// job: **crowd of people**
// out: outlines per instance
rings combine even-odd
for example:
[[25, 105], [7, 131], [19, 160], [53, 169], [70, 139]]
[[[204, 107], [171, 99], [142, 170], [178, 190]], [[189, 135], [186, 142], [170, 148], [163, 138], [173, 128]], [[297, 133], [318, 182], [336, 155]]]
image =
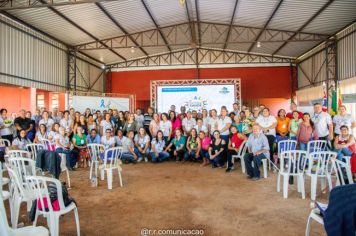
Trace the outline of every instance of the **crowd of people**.
[[299, 150], [307, 150], [307, 143], [311, 140], [328, 140], [332, 144], [328, 147], [337, 151], [339, 160], [344, 156], [350, 156], [356, 153], [355, 142], [352, 132], [356, 125], [355, 119], [351, 115], [347, 114], [345, 106], [339, 106], [339, 113], [332, 118], [329, 114], [323, 111], [321, 104], [314, 104], [314, 114], [299, 112], [295, 103], [291, 104], [291, 110], [287, 113], [283, 108], [278, 111], [277, 116], [273, 116], [268, 108], [263, 105], [251, 109], [243, 105], [241, 109], [236, 102], [230, 114], [224, 105], [219, 111], [215, 109], [209, 110], [203, 109], [201, 113], [194, 110], [188, 112], [183, 105], [178, 112], [173, 104], [167, 113], [157, 113], [150, 106], [144, 114], [141, 109], [137, 109], [135, 113], [125, 112], [112, 109], [105, 111], [93, 111], [87, 108], [83, 114], [72, 108], [61, 112], [56, 108], [51, 112], [44, 109], [38, 110], [33, 114], [29, 111], [21, 110], [16, 114], [9, 116], [5, 108], [0, 110], [0, 136], [10, 142], [13, 149], [25, 149], [28, 143], [43, 143], [43, 140], [49, 140], [55, 152], [66, 154], [68, 168], [74, 171], [78, 161], [85, 167], [88, 158], [87, 145], [92, 143], [103, 144], [106, 149], [117, 146], [123, 147], [123, 152], [121, 158], [124, 163], [151, 162], [155, 163], [171, 160], [178, 162], [201, 162], [202, 167], [210, 164], [212, 168], [225, 168], [227, 173], [234, 169], [233, 155], [237, 154], [242, 144], [246, 141], [248, 151], [244, 157], [248, 176], [257, 181], [260, 177], [259, 167], [263, 158], [268, 158], [272, 161], [277, 162], [276, 154], [279, 141], [291, 139], [297, 141]]

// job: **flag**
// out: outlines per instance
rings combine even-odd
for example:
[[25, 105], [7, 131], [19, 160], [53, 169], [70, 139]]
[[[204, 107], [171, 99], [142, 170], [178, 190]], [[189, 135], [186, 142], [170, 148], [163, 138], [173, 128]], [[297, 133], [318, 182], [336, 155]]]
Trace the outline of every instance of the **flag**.
[[327, 112], [328, 108], [328, 104], [327, 100], [326, 89], [324, 85], [323, 87], [323, 91], [324, 95], [322, 101], [322, 111]]
[[330, 114], [332, 115], [336, 115], [337, 113], [338, 105], [337, 92], [334, 88], [332, 91], [332, 95], [331, 110]]

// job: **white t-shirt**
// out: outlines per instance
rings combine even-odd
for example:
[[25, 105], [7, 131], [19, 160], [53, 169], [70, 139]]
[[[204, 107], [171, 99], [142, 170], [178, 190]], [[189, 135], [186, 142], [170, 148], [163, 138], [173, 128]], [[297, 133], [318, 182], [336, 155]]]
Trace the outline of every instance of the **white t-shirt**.
[[106, 120], [102, 120], [100, 123], [100, 127], [104, 128], [103, 129], [103, 133], [105, 133], [107, 129], [108, 129], [112, 130], [113, 128], [112, 124], [110, 123], [112, 122], [107, 122]]
[[[231, 118], [227, 116], [223, 117], [225, 118], [220, 117], [218, 120], [218, 129], [219, 131], [223, 129], [227, 124], [231, 124], [232, 122]], [[220, 135], [229, 135], [230, 133], [229, 129], [225, 130], [225, 131], [220, 133]]]
[[54, 120], [50, 118], [47, 119], [49, 120], [42, 119], [39, 121], [39, 125], [44, 124], [46, 126], [47, 130], [51, 130], [54, 123]]
[[209, 120], [210, 130], [210, 134], [213, 134], [215, 130], [217, 130], [218, 130], [218, 128], [216, 129], [215, 127], [216, 124], [218, 124], [219, 119], [218, 117], [212, 118], [214, 117], [210, 117]]
[[158, 141], [157, 142], [156, 138], [154, 138], [151, 143], [155, 148], [155, 152], [159, 152], [158, 153], [163, 151], [165, 146], [165, 142], [164, 140]]
[[340, 127], [344, 125], [348, 127], [349, 129], [349, 134], [352, 134], [352, 129], [351, 129], [353, 121], [354, 123], [355, 121], [351, 114], [347, 114], [343, 116], [339, 115], [334, 116], [333, 121], [334, 124], [335, 122], [335, 127], [334, 132], [337, 134], [341, 134]]
[[198, 135], [200, 131], [202, 131], [206, 133], [208, 132], [208, 128], [204, 125], [203, 124], [201, 128], [198, 127], [198, 125], [194, 125], [196, 126], [194, 127], [197, 131]]
[[187, 117], [183, 119], [182, 124], [186, 131], [189, 132], [196, 124], [196, 120], [194, 118], [190, 118], [189, 121]]
[[168, 137], [171, 129], [172, 129], [172, 125], [171, 121], [167, 120], [165, 123], [162, 119], [162, 121], [160, 121], [159, 125], [159, 129], [163, 132], [163, 136]]
[[136, 115], [135, 113], [135, 120], [138, 126], [138, 128], [143, 127], [144, 120], [144, 116], [142, 114], [140, 115]]
[[37, 131], [35, 136], [37, 137], [40, 142], [42, 142], [43, 139], [48, 139], [48, 136], [49, 132], [45, 132], [43, 135], [40, 131]]
[[110, 137], [109, 140], [105, 137], [107, 136], [102, 136], [101, 139], [101, 144], [103, 144], [106, 150], [107, 149], [108, 149], [112, 147], [115, 143], [115, 139], [114, 137]]
[[143, 137], [142, 137], [138, 134], [136, 134], [134, 138], [135, 143], [142, 148], [144, 148], [146, 144], [146, 143], [150, 141], [150, 138], [147, 134]]
[[24, 150], [26, 149], [26, 145], [31, 143], [31, 141], [30, 140], [26, 138], [20, 140], [18, 137], [14, 139], [12, 143], [12, 145], [17, 146], [20, 150]]
[[209, 126], [210, 118], [210, 117], [207, 117], [203, 118], [203, 124], [206, 128], [207, 127]]
[[66, 132], [70, 132], [72, 123], [72, 120], [69, 118], [67, 121], [65, 118], [61, 119], [59, 123], [61, 127], [65, 128]]
[[[256, 119], [256, 123], [258, 123], [262, 128], [266, 128], [271, 126], [272, 124], [277, 122], [276, 118], [275, 117], [270, 115], [271, 116], [266, 117], [264, 116], [260, 116]], [[271, 135], [276, 136], [276, 131], [274, 127], [273, 129], [269, 129], [268, 132], [264, 133], [266, 135]]]
[[328, 125], [332, 123], [332, 121], [331, 117], [328, 113], [324, 112], [322, 112], [318, 114], [314, 113], [314, 117], [313, 115], [312, 120], [314, 122], [316, 131], [319, 138], [320, 137], [324, 137], [329, 135], [329, 132]]
[[[57, 136], [56, 134], [55, 140], [58, 140], [60, 144], [66, 147], [68, 146], [69, 142], [69, 138], [67, 136], [63, 136], [59, 134]], [[59, 148], [64, 148], [61, 146], [57, 145], [57, 142], [56, 145], [56, 149]]]
[[120, 138], [119, 136], [115, 136], [115, 140], [116, 146], [120, 146], [119, 147], [123, 146], [123, 140], [127, 137], [123, 136]]
[[1, 129], [0, 130], [0, 136], [11, 135], [12, 133], [12, 131], [11, 126], [13, 125], [13, 121], [9, 119], [2, 120], [4, 119], [1, 116], [0, 118], [0, 126], [4, 125], [5, 127]]

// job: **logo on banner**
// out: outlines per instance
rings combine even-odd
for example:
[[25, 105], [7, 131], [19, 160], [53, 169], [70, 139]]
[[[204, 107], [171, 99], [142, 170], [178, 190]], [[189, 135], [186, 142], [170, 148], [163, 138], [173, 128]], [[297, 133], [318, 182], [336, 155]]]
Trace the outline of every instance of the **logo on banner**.
[[226, 94], [230, 93], [229, 89], [226, 87], [224, 87], [218, 92], [222, 94]]

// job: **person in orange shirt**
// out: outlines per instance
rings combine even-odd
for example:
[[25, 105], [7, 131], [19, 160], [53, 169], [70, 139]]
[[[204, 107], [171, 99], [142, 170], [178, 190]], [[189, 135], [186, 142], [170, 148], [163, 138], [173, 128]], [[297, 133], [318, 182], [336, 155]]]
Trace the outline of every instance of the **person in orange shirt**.
[[278, 142], [284, 140], [288, 140], [289, 136], [289, 124], [290, 120], [287, 116], [286, 118], [286, 112], [284, 109], [280, 109], [278, 112], [278, 116], [276, 117], [277, 123], [276, 130], [276, 134], [277, 148], [278, 146]]

